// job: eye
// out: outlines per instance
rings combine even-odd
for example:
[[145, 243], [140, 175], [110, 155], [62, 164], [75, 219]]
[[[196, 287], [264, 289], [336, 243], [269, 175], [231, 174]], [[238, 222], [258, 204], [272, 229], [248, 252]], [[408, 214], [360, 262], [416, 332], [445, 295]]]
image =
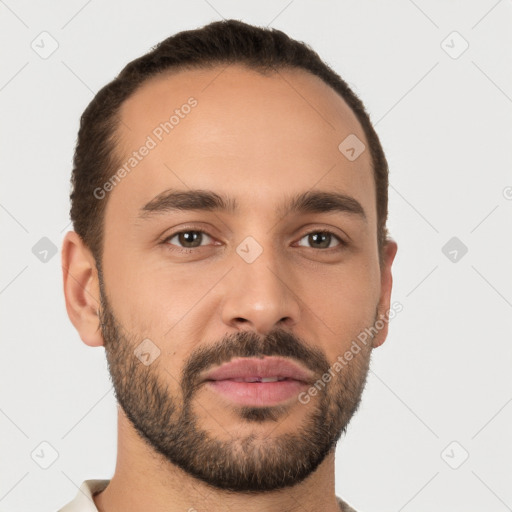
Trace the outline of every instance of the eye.
[[[207, 245], [214, 240], [209, 234], [202, 230], [190, 229], [186, 229], [172, 234], [164, 239], [162, 243], [166, 245], [169, 249], [177, 251], [190, 251]], [[300, 242], [305, 239], [310, 248], [326, 250], [336, 248], [341, 248], [349, 244], [331, 231], [325, 230], [316, 230], [305, 234], [299, 241], [298, 246], [305, 246]]]
[[[312, 231], [303, 236], [300, 240], [302, 240], [306, 238], [308, 243], [312, 244], [312, 248], [325, 249], [329, 249], [334, 247], [338, 247], [347, 245], [347, 243], [338, 236], [333, 233], [329, 231], [321, 230]], [[335, 240], [339, 244], [332, 244]], [[302, 245], [299, 241], [299, 245], [302, 246]]]
[[166, 238], [163, 243], [171, 245], [177, 245], [177, 250], [182, 249], [191, 249], [196, 248], [202, 246], [201, 242], [204, 241], [205, 237], [212, 240], [212, 237], [205, 232], [200, 230], [185, 230], [173, 234]]

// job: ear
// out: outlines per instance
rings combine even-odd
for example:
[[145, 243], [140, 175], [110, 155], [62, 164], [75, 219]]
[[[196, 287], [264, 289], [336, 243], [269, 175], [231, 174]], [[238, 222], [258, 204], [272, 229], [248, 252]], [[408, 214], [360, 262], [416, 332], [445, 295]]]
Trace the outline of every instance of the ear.
[[61, 255], [65, 301], [68, 315], [72, 323], [77, 330], [83, 342], [90, 346], [102, 346], [104, 342], [101, 332], [99, 315], [100, 305], [99, 280], [95, 261], [91, 251], [87, 248], [78, 234], [73, 231], [69, 231], [64, 238]]
[[390, 305], [392, 286], [392, 276], [391, 267], [398, 248], [397, 243], [389, 238], [384, 248], [384, 258], [383, 265], [381, 269], [381, 293], [378, 308], [378, 316], [377, 320], [382, 320], [384, 327], [380, 329], [373, 339], [371, 347], [376, 348], [383, 344], [387, 337], [388, 331], [388, 320]]

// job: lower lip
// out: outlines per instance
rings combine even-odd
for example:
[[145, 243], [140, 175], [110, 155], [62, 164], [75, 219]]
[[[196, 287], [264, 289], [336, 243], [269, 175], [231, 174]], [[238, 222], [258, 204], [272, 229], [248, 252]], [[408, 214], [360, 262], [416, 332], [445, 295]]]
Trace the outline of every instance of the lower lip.
[[295, 380], [287, 380], [272, 382], [238, 382], [230, 380], [221, 380], [217, 381], [207, 381], [209, 387], [231, 401], [240, 405], [251, 406], [271, 406], [279, 404], [294, 397], [297, 399], [300, 392], [306, 388], [308, 384]]

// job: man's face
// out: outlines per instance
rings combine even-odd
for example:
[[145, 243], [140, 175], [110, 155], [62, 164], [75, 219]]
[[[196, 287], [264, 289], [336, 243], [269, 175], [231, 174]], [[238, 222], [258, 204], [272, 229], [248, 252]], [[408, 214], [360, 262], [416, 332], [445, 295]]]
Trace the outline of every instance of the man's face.
[[[105, 216], [101, 320], [107, 358], [119, 403], [136, 430], [163, 458], [209, 484], [224, 489], [266, 491], [296, 484], [313, 472], [335, 446], [358, 405], [367, 374], [371, 351], [371, 340], [306, 402], [298, 400], [298, 393], [273, 403], [244, 403], [222, 393], [204, 379], [206, 373], [235, 358], [273, 356], [289, 358], [311, 374], [315, 382], [390, 305], [382, 296], [376, 232], [376, 198], [369, 150], [350, 162], [337, 147], [351, 133], [367, 144], [357, 120], [344, 101], [321, 80], [300, 71], [283, 71], [265, 77], [235, 65], [225, 69], [195, 70], [150, 80], [123, 104], [118, 155], [124, 164], [144, 143], [152, 147], [109, 194]], [[236, 210], [172, 209], [163, 198], [168, 193], [196, 190], [212, 192], [236, 202]], [[365, 213], [315, 208], [283, 211], [290, 200], [303, 193], [341, 193], [358, 201]], [[168, 133], [158, 129], [177, 109], [179, 120]], [[190, 109], [181, 108], [191, 96], [198, 102]], [[269, 387], [277, 383], [251, 383], [242, 386]], [[306, 393], [312, 384], [300, 388]]]

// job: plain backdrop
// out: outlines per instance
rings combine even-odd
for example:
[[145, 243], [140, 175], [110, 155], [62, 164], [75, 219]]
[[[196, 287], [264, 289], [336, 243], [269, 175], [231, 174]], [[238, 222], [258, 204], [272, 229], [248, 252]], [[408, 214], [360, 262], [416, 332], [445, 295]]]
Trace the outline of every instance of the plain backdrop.
[[306, 1], [297, 0], [242, 2], [219, 0], [133, 2], [84, 0], [46, 2], [2, 0], [0, 6], [1, 189], [0, 194], [1, 249], [0, 284], [1, 322], [0, 393], [0, 512], [53, 511], [72, 499], [84, 479], [112, 477], [116, 453], [116, 406], [103, 349], [85, 347], [68, 319], [63, 300], [60, 251], [63, 236], [69, 228], [69, 176], [80, 115], [95, 93], [129, 62], [169, 35], [228, 17], [275, 28], [311, 45], [361, 96], [381, 138], [390, 165], [389, 228], [399, 247], [394, 266], [393, 300], [401, 303], [404, 309], [392, 320], [387, 342], [375, 352], [361, 407], [337, 447], [336, 492], [361, 512], [381, 511], [496, 512], [512, 510], [512, 340], [512, 152], [512, 3], [508, 1]]

